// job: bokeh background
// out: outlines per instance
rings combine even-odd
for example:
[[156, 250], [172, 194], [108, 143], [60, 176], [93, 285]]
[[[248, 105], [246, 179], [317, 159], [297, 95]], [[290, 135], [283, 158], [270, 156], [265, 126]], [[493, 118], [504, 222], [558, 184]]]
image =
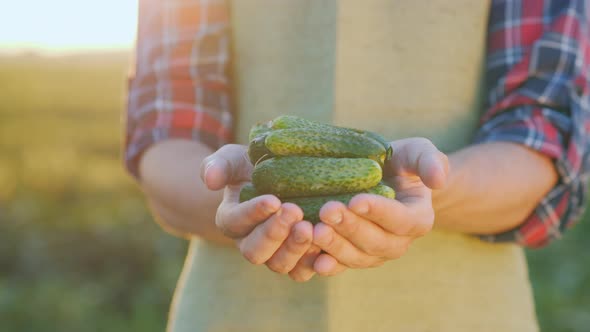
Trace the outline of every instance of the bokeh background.
[[[137, 188], [122, 167], [121, 152], [127, 74], [129, 70], [136, 23], [136, 0], [24, 0], [14, 1], [0, 0], [0, 331], [38, 332], [43, 331], [163, 331], [169, 304], [187, 247], [186, 241], [167, 235], [154, 223]], [[561, 240], [545, 249], [527, 252], [539, 319], [544, 332], [588, 332], [590, 326], [590, 216], [586, 217]]]

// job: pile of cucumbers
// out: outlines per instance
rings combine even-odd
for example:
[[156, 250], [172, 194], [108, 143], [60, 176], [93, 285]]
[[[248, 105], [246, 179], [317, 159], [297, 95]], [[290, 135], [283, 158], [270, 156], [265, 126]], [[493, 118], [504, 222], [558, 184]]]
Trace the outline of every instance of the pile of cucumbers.
[[381, 182], [383, 164], [392, 157], [392, 149], [388, 142], [379, 135], [373, 132], [335, 126], [312, 121], [289, 115], [283, 115], [263, 124], [254, 125], [250, 132], [248, 154], [253, 166], [252, 183], [242, 187], [239, 200], [243, 202], [263, 194], [273, 194], [283, 201], [297, 204], [304, 211], [304, 219], [314, 223], [319, 222], [319, 209], [329, 201], [339, 201], [347, 204], [351, 198], [360, 193], [368, 193], [380, 195], [391, 199], [395, 198], [394, 190]]

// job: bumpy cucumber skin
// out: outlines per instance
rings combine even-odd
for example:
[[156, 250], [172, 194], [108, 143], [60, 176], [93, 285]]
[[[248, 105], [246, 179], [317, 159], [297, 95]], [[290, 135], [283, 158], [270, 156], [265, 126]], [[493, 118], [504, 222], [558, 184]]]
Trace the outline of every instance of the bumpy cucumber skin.
[[373, 139], [359, 134], [353, 133], [336, 132], [326, 135], [325, 131], [295, 128], [297, 129], [285, 129], [272, 131], [266, 134], [265, 145], [268, 150], [276, 156], [302, 156], [325, 157], [369, 158], [379, 162], [385, 158], [386, 151], [380, 143]]
[[332, 127], [330, 126], [319, 122], [311, 121], [306, 119], [291, 115], [282, 115], [269, 122], [268, 125], [272, 130], [281, 129], [301, 128], [316, 129], [323, 129], [326, 127]]
[[318, 196], [362, 191], [378, 184], [382, 178], [382, 171], [380, 165], [373, 160], [364, 158], [328, 158], [306, 157], [275, 157], [258, 163], [255, 167], [252, 176], [252, 181], [258, 192], [273, 194], [281, 198], [303, 196]]
[[361, 131], [364, 135], [373, 139], [380, 143], [384, 148], [386, 151], [384, 159], [384, 161], [388, 161], [392, 158], [393, 150], [390, 143], [383, 137], [379, 134], [371, 131]]
[[253, 184], [251, 183], [245, 183], [247, 184], [243, 185], [240, 191], [239, 199], [240, 203], [243, 202], [247, 201], [258, 196], [259, 196]]
[[297, 128], [321, 131], [325, 133], [330, 133], [337, 132], [345, 134], [357, 133], [375, 140], [381, 144], [386, 151], [384, 160], [390, 160], [392, 156], [393, 152], [392, 148], [389, 142], [379, 134], [374, 132], [351, 128], [341, 127], [331, 125], [313, 121], [291, 115], [281, 115], [265, 125], [272, 130], [283, 129], [292, 129]]
[[[304, 219], [315, 224], [319, 222], [319, 211], [324, 204], [330, 201], [338, 201], [347, 204], [356, 195], [363, 193], [367, 193], [379, 195], [392, 199], [395, 199], [395, 193], [393, 189], [381, 183], [376, 186], [360, 192], [335, 195], [308, 197], [295, 197], [283, 199], [283, 202], [289, 202], [297, 205], [304, 211]], [[253, 184], [249, 183], [242, 187], [240, 194], [240, 202], [246, 201], [258, 196], [259, 195]]]
[[273, 129], [270, 128], [270, 122], [265, 122], [267, 123], [258, 123], [253, 126], [252, 127], [249, 133], [249, 137], [248, 140], [251, 141], [257, 137], [261, 135], [269, 132]]
[[295, 197], [286, 199], [285, 202], [287, 202], [295, 204], [301, 208], [303, 212], [304, 216], [304, 220], [310, 221], [312, 224], [316, 224], [320, 222], [319, 212], [321, 208], [325, 204], [330, 201], [338, 201], [347, 204], [357, 193], [346, 193], [348, 194], [332, 195], [327, 196], [305, 197]]
[[367, 193], [379, 195], [387, 198], [394, 199], [396, 198], [394, 189], [381, 182], [377, 185], [365, 191]]
[[359, 194], [366, 193], [380, 195], [391, 199], [395, 199], [395, 193], [393, 189], [383, 184], [379, 184], [376, 186], [360, 192], [335, 195], [308, 197], [295, 197], [286, 199], [285, 202], [289, 202], [298, 205], [304, 213], [304, 219], [313, 223], [316, 224], [320, 222], [319, 213], [321, 207], [330, 201], [338, 201], [347, 205], [353, 197]]
[[[391, 199], [395, 199], [395, 192], [392, 188], [381, 182], [375, 186], [363, 191], [350, 194], [355, 195], [362, 193], [367, 193], [379, 195]], [[241, 187], [239, 198], [240, 202], [244, 202], [260, 195], [257, 191], [252, 183], [247, 183]], [[305, 197], [308, 198], [318, 198], [327, 197], [327, 198], [339, 196], [340, 195], [330, 195], [332, 196], [327, 196]], [[303, 199], [301, 198], [294, 197], [286, 200], [288, 202], [294, 199]]]

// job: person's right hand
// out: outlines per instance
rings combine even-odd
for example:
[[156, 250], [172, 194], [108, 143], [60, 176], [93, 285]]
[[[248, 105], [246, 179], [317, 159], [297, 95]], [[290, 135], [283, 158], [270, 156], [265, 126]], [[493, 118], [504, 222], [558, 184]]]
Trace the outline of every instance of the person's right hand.
[[254, 264], [264, 264], [273, 271], [283, 274], [288, 274], [295, 281], [308, 281], [314, 274], [313, 263], [321, 250], [316, 246], [312, 244], [313, 227], [311, 223], [303, 220], [303, 211], [297, 206], [290, 203], [283, 203], [274, 195], [263, 195], [239, 204], [239, 192], [242, 185], [250, 180], [253, 167], [247, 156], [247, 146], [230, 144], [222, 147], [204, 160], [201, 166], [201, 178], [210, 190], [219, 190], [225, 188], [223, 201], [218, 208], [216, 216], [216, 225], [225, 235], [235, 240], [238, 247], [243, 256], [250, 262]]

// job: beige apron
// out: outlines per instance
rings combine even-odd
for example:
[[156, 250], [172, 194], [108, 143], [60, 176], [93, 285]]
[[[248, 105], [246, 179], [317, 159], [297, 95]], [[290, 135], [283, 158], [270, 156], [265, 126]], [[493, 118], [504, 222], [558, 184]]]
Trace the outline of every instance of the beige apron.
[[[296, 114], [312, 119], [377, 131], [392, 139], [414, 136], [429, 137], [444, 151], [451, 151], [468, 144], [477, 121], [489, 1], [455, 0], [414, 1], [406, 0], [321, 1], [317, 0], [234, 0], [231, 7], [237, 108], [239, 112], [237, 132], [239, 140], [244, 143], [250, 126], [256, 122], [270, 119], [280, 114]], [[519, 247], [508, 244], [489, 244], [465, 235], [436, 230], [414, 243], [406, 256], [376, 269], [348, 271], [338, 277], [316, 278], [306, 284], [298, 284], [265, 268], [247, 263], [234, 248], [219, 247], [199, 240], [193, 240], [171, 312], [170, 331], [348, 331], [459, 332], [464, 331], [515, 332], [538, 331], [523, 252]]]

